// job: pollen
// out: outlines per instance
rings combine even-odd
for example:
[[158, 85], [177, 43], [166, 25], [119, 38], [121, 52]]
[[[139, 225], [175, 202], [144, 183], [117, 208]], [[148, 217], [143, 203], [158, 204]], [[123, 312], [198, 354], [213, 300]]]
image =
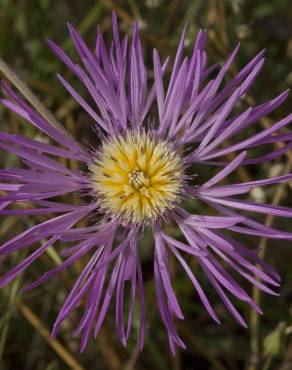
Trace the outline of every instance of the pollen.
[[183, 168], [181, 158], [169, 142], [155, 138], [154, 135], [141, 132], [129, 133], [125, 136], [117, 136], [104, 142], [100, 151], [90, 169], [92, 174], [91, 179], [96, 198], [105, 213], [120, 220], [123, 225], [131, 224], [151, 224], [168, 211], [172, 209], [179, 200], [183, 185]]

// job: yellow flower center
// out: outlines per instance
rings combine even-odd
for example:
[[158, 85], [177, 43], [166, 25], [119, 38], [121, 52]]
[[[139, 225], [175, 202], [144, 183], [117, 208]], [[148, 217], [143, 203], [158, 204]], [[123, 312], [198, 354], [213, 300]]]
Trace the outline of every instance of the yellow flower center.
[[91, 167], [93, 187], [102, 209], [109, 215], [118, 218], [123, 225], [130, 224], [152, 223], [162, 214], [174, 207], [174, 203], [178, 201], [183, 183], [183, 169], [180, 157], [167, 141], [156, 140], [154, 136], [143, 132], [130, 133], [125, 136], [117, 136], [105, 142], [97, 158]]

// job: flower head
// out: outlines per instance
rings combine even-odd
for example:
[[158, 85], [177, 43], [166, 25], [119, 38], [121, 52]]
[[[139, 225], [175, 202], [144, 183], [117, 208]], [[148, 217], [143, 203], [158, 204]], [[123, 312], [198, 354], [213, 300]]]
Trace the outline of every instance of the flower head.
[[[0, 279], [0, 286], [4, 286], [23, 271], [53, 244], [60, 242], [70, 244], [62, 252], [63, 262], [31, 284], [26, 290], [37, 287], [84, 256], [91, 256], [64, 303], [55, 322], [53, 332], [55, 337], [63, 320], [86, 298], [84, 313], [76, 332], [82, 336], [81, 351], [85, 348], [92, 332], [97, 336], [111, 302], [115, 296], [116, 327], [121, 343], [126, 346], [132, 327], [136, 297], [140, 307], [140, 327], [139, 344], [143, 347], [145, 326], [143, 280], [139, 246], [146, 224], [152, 229], [154, 241], [154, 279], [159, 311], [167, 331], [171, 350], [184, 345], [174, 328], [174, 318], [183, 319], [182, 311], [172, 285], [168, 265], [169, 254], [173, 254], [192, 282], [205, 309], [215, 321], [219, 320], [200, 283], [185, 260], [184, 255], [193, 256], [230, 312], [241, 325], [246, 326], [245, 320], [230, 299], [231, 295], [262, 312], [225, 266], [233, 270], [263, 291], [273, 294], [280, 281], [278, 274], [257, 256], [257, 251], [246, 247], [229, 233], [292, 240], [292, 234], [274, 229], [255, 221], [237, 210], [288, 217], [292, 216], [291, 208], [256, 203], [236, 196], [246, 194], [255, 187], [291, 180], [292, 174], [261, 180], [231, 184], [218, 184], [240, 166], [265, 163], [291, 149], [291, 134], [278, 132], [292, 121], [292, 114], [253, 136], [224, 145], [229, 140], [278, 107], [287, 98], [287, 91], [272, 100], [239, 113], [232, 113], [238, 102], [252, 85], [263, 64], [263, 51], [250, 61], [238, 74], [222, 87], [225, 76], [238, 51], [238, 45], [213, 79], [209, 79], [210, 73], [216, 70], [217, 66], [207, 67], [205, 47], [208, 32], [200, 31], [195, 42], [192, 55], [183, 59], [183, 51], [186, 28], [182, 33], [168, 83], [163, 79], [170, 59], [161, 62], [157, 50], [153, 52], [154, 84], [149, 83], [142, 50], [137, 23], [133, 25], [132, 40], [129, 48], [127, 36], [120, 40], [116, 16], [113, 12], [113, 31], [114, 41], [110, 49], [106, 48], [101, 31], [98, 29], [95, 52], [89, 49], [73, 26], [68, 25], [70, 34], [84, 67], [76, 64], [53, 42], [49, 40], [49, 46], [86, 87], [95, 105], [90, 105], [62, 76], [58, 77], [67, 90], [94, 121], [99, 144], [93, 148], [78, 143], [69, 135], [33, 109], [4, 81], [3, 88], [9, 99], [1, 99], [4, 105], [50, 138], [51, 142], [46, 143], [19, 135], [0, 132], [0, 147], [20, 157], [25, 167], [0, 170], [0, 209], [1, 215], [54, 215], [49, 219], [30, 228], [0, 246], [0, 254], [5, 255], [41, 244], [13, 269]], [[183, 201], [202, 202], [213, 209], [212, 215], [190, 214], [183, 206]], [[259, 157], [247, 157], [248, 149], [280, 142], [285, 144]], [[54, 198], [71, 192], [78, 194], [81, 201], [80, 205], [68, 204]], [[216, 174], [204, 183], [200, 177], [200, 166], [217, 166]], [[130, 304], [126, 329], [124, 322], [124, 298], [126, 285], [129, 285]], [[80, 162], [83, 171], [70, 169], [58, 161], [60, 157]], [[169, 233], [168, 223], [177, 225], [181, 233], [179, 240]], [[76, 226], [81, 219], [89, 220], [86, 226]], [[33, 208], [17, 207], [23, 203], [34, 204]]]
[[117, 219], [125, 226], [132, 224], [140, 225], [145, 224], [152, 224], [169, 210], [174, 208], [175, 204], [179, 200], [183, 185], [183, 171], [182, 160], [170, 143], [155, 137], [155, 134], [129, 131], [125, 136], [120, 135], [109, 139], [103, 145], [90, 169], [92, 173], [93, 190], [97, 196], [97, 201], [108, 216]]

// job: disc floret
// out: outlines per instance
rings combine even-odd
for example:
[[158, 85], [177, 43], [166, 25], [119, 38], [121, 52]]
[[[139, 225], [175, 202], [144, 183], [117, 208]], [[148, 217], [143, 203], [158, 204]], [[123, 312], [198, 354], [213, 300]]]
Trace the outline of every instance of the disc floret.
[[132, 223], [136, 224], [153, 223], [157, 218], [172, 208], [179, 199], [183, 184], [183, 168], [181, 159], [170, 143], [156, 138], [153, 134], [142, 132], [135, 132], [112, 138], [104, 143], [91, 168], [93, 189], [101, 206], [106, 213], [119, 219], [124, 224]]

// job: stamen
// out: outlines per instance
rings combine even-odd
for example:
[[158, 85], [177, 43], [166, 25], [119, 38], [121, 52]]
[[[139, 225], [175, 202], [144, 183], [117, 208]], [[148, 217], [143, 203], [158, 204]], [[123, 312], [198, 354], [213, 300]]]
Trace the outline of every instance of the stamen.
[[139, 170], [136, 170], [128, 174], [129, 180], [130, 185], [134, 186], [137, 189], [141, 189], [142, 187], [149, 186], [150, 184], [149, 178], [143, 171]]

